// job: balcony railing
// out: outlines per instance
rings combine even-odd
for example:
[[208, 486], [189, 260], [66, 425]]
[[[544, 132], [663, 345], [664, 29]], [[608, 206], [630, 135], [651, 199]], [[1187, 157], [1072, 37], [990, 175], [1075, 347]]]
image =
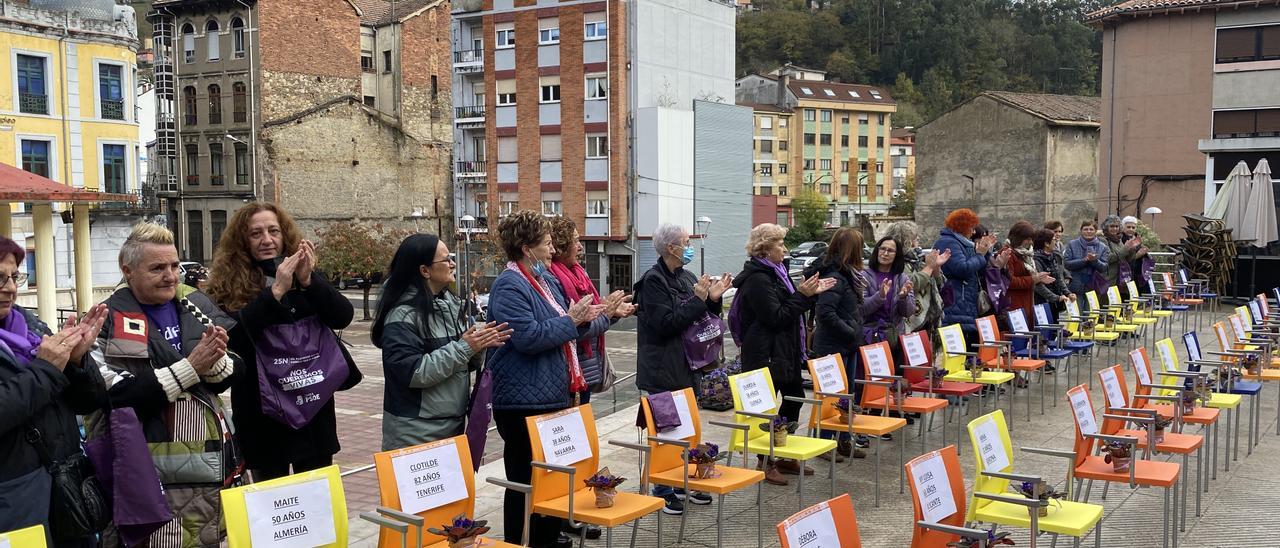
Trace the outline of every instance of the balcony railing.
[[123, 99], [118, 100], [101, 100], [101, 115], [102, 119], [125, 120], [125, 103]]
[[30, 114], [48, 114], [48, 99], [47, 95], [41, 94], [23, 93], [19, 92], [19, 108], [20, 112]]
[[233, 123], [245, 123], [247, 120], [247, 115], [246, 111], [239, 110], [237, 111], [233, 111]]
[[458, 161], [456, 164], [456, 172], [458, 175], [485, 174], [487, 169], [485, 160], [480, 160], [478, 161]]
[[484, 49], [471, 49], [469, 50], [454, 51], [454, 64], [483, 63]]
[[157, 195], [157, 187], [153, 184], [144, 184], [141, 189], [132, 191], [115, 189], [106, 189], [105, 192], [132, 195], [138, 199], [134, 202], [101, 202], [98, 206], [99, 210], [111, 211], [125, 213], [160, 213], [159, 202]]
[[248, 173], [237, 173], [235, 177], [236, 184], [247, 185], [249, 182]]
[[211, 110], [209, 116], [209, 124], [222, 124], [222, 114], [220, 110], [217, 111]]
[[483, 119], [485, 116], [485, 105], [479, 105], [477, 106], [467, 106], [455, 107], [455, 119], [459, 120], [466, 119], [472, 119], [476, 118]]
[[224, 184], [224, 175], [210, 175], [210, 184], [213, 185], [219, 186]]
[[199, 185], [199, 175], [186, 175], [186, 184], [188, 185], [195, 186]]
[[184, 118], [184, 125], [189, 126], [197, 124], [197, 116], [194, 114], [185, 114], [183, 120]]

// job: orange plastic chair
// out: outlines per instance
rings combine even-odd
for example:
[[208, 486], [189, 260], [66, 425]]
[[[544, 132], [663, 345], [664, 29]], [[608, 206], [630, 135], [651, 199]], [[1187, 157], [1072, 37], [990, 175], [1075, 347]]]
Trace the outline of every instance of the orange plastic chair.
[[[926, 433], [926, 422], [932, 422], [933, 413], [946, 409], [949, 404], [946, 399], [938, 398], [915, 397], [907, 395], [914, 390], [897, 390], [898, 400], [896, 404], [890, 399], [891, 391], [880, 384], [867, 384], [863, 387], [861, 405], [865, 409], [879, 409], [886, 413], [892, 408], [897, 410], [901, 417], [904, 412], [921, 414], [919, 434], [921, 452], [925, 451]], [[859, 350], [862, 360], [867, 381], [884, 381], [895, 382], [906, 379], [893, 373], [895, 366], [890, 348], [887, 340], [876, 343], [862, 346]], [[946, 438], [946, 422], [944, 418], [942, 432], [944, 446]], [[924, 420], [927, 414], [928, 421]]]
[[[848, 393], [849, 382], [840, 353], [808, 361], [810, 376], [814, 381], [814, 399], [801, 400], [813, 404], [809, 419], [808, 428], [815, 431], [814, 435], [820, 437], [822, 431], [843, 432], [850, 435], [859, 434], [874, 437], [876, 470], [880, 468], [880, 447], [884, 441], [880, 436], [902, 430], [907, 425], [905, 418], [857, 414], [848, 422], [841, 420], [836, 404], [840, 399], [848, 400], [850, 404], [856, 404], [854, 396]], [[854, 381], [865, 385], [864, 390], [871, 386], [889, 387], [889, 383], [884, 381], [866, 381], [861, 379]], [[873, 474], [875, 487], [875, 506], [878, 507], [880, 488], [880, 474]], [[905, 454], [905, 436], [899, 435], [899, 456], [901, 464]], [[900, 493], [902, 492], [904, 478], [900, 473]], [[825, 384], [823, 379], [830, 379]]]
[[[1197, 457], [1196, 486], [1196, 517], [1201, 515], [1201, 491], [1204, 479], [1204, 438], [1200, 435], [1185, 434], [1171, 431], [1163, 434], [1163, 440], [1157, 441], [1150, 427], [1157, 419], [1158, 413], [1151, 409], [1139, 409], [1130, 407], [1127, 386], [1122, 366], [1118, 364], [1097, 372], [1107, 406], [1101, 428], [1102, 434], [1137, 438], [1138, 448], [1145, 449], [1152, 444], [1156, 452], [1182, 455], [1182, 482], [1187, 479], [1189, 454], [1195, 453]], [[1186, 489], [1182, 489], [1180, 530], [1185, 531], [1186, 509]], [[1140, 425], [1143, 429], [1125, 428], [1126, 422]], [[1104, 499], [1110, 484], [1104, 485]]]
[[[1017, 358], [1012, 355], [1012, 342], [1002, 335], [995, 316], [991, 315], [975, 319], [980, 339], [978, 346], [979, 358], [985, 366], [990, 369], [1027, 373], [1038, 372], [1039, 376], [1041, 407], [1041, 415], [1045, 414], [1044, 402], [1045, 398], [1044, 368], [1048, 361], [1041, 359]], [[1027, 408], [1027, 421], [1031, 422], [1031, 403], [1029, 393], [1025, 395]], [[1011, 399], [1016, 392], [1016, 388], [1011, 388]]]
[[965, 527], [966, 505], [965, 484], [955, 445], [950, 445], [941, 449], [924, 454], [907, 463], [904, 468], [911, 478], [910, 485], [914, 516], [914, 523], [910, 548], [946, 548], [948, 544], [963, 538], [987, 540], [989, 531]]
[[[1177, 430], [1181, 432], [1181, 425], [1185, 423], [1201, 425], [1211, 437], [1212, 447], [1211, 454], [1216, 454], [1218, 446], [1218, 420], [1220, 416], [1220, 409], [1208, 407], [1195, 407], [1190, 414], [1179, 412], [1179, 396], [1152, 394], [1152, 389], [1183, 391], [1186, 387], [1174, 385], [1155, 384], [1149, 356], [1144, 346], [1130, 351], [1130, 362], [1135, 374], [1137, 381], [1132, 399], [1134, 408], [1155, 410], [1161, 417], [1172, 418]], [[1174, 402], [1167, 404], [1152, 404], [1151, 401], [1167, 401]], [[1213, 476], [1216, 480], [1216, 468]]]
[[[595, 421], [590, 403], [556, 412], [526, 418], [533, 453], [531, 493], [527, 498], [532, 500], [531, 513], [564, 518], [576, 527], [581, 522], [606, 528], [606, 544], [611, 545], [613, 528], [659, 511], [665, 505], [662, 498], [641, 494], [618, 491], [612, 507], [597, 508], [593, 491], [582, 483], [599, 470], [599, 447]], [[566, 455], [581, 454], [578, 444], [586, 442], [589, 456], [572, 463], [556, 464], [547, 460], [562, 460]], [[650, 447], [611, 440], [610, 444], [648, 453]], [[642, 470], [639, 493], [648, 493], [648, 475]], [[548, 427], [548, 434], [558, 436], [544, 440], [540, 426]], [[635, 544], [637, 528], [633, 526], [631, 544]], [[551, 459], [548, 459], [547, 448], [561, 446], [552, 450]], [[583, 440], [575, 438], [580, 433], [587, 439]], [[564, 430], [556, 431], [555, 426], [563, 426]], [[658, 517], [661, 532], [661, 512]], [[663, 542], [659, 533], [659, 546]]]
[[841, 548], [862, 548], [854, 506], [848, 493], [814, 505], [793, 515], [776, 526], [782, 548], [803, 548], [810, 546]]
[[[1075, 467], [1073, 474], [1077, 481], [1076, 491], [1080, 492], [1080, 485], [1085, 479], [1089, 482], [1083, 493], [1083, 502], [1088, 502], [1093, 481], [1127, 483], [1131, 486], [1164, 487], [1163, 540], [1162, 546], [1169, 547], [1169, 537], [1173, 536], [1173, 548], [1177, 548], [1176, 511], [1171, 505], [1171, 495], [1175, 500], [1181, 468], [1179, 464], [1137, 458], [1137, 438], [1108, 435], [1101, 432], [1087, 388], [1082, 384], [1068, 390], [1067, 397], [1075, 427]], [[1105, 461], [1103, 456], [1096, 453], [1095, 441], [1119, 443], [1129, 445], [1131, 462], [1127, 473], [1115, 471], [1113, 465]], [[1149, 457], [1150, 447], [1146, 450]]]
[[[458, 436], [402, 449], [375, 453], [374, 458], [380, 493], [381, 506], [376, 508], [376, 513], [361, 514], [362, 519], [382, 525], [378, 544], [379, 548], [392, 548], [399, 546], [446, 548], [448, 544], [444, 537], [427, 532], [426, 528], [434, 528], [449, 523], [459, 514], [474, 519], [475, 490], [473, 469], [467, 437]], [[415, 462], [433, 460], [439, 463], [431, 473], [445, 477], [454, 476], [461, 477], [465, 492], [464, 497], [437, 506], [406, 513], [403, 502], [421, 505], [411, 498], [401, 496], [397, 474], [397, 468], [407, 471]], [[476, 547], [513, 548], [517, 545], [482, 537]], [[416, 536], [387, 521], [414, 528], [418, 531]], [[521, 543], [527, 543], [526, 537]]]
[[[681, 488], [686, 492], [704, 492], [719, 495], [716, 520], [717, 528], [717, 547], [722, 545], [724, 498], [727, 494], [756, 484], [757, 535], [758, 545], [762, 545], [762, 492], [764, 473], [760, 471], [717, 464], [716, 469], [720, 474], [719, 478], [695, 479], [691, 475], [697, 468], [689, 463], [687, 450], [701, 444], [701, 425], [696, 397], [691, 387], [680, 391], [670, 393], [681, 419], [681, 425], [674, 430], [666, 433], [655, 433], [653, 415], [648, 396], [642, 396], [641, 401], [649, 443], [649, 481], [660, 485]], [[751, 426], [743, 424], [711, 421], [716, 425], [743, 431], [748, 430]], [[681, 516], [681, 526], [678, 540], [682, 541], [689, 508], [688, 504]], [[743, 462], [748, 463], [744, 447]]]

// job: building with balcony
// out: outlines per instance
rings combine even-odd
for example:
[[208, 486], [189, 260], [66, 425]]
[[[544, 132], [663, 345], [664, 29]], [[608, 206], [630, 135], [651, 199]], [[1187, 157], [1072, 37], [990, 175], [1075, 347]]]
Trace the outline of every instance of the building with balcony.
[[450, 231], [452, 215], [448, 191], [450, 125], [447, 35], [449, 20], [447, 4], [424, 0], [258, 0], [156, 0], [149, 18], [154, 30], [156, 98], [156, 144], [150, 172], [166, 197], [169, 222], [178, 237], [180, 254], [188, 260], [209, 261], [233, 211], [252, 199], [280, 203], [308, 232], [334, 221], [358, 219], [408, 227], [430, 222], [434, 231]]
[[[139, 45], [132, 8], [106, 3], [46, 1], [36, 7], [28, 2], [0, 2], [0, 45], [6, 53], [0, 68], [0, 161], [67, 186], [67, 192], [85, 196], [85, 191], [135, 196], [136, 202], [94, 202], [81, 198], [74, 213], [70, 204], [54, 202], [16, 203], [0, 208], [0, 227], [12, 228], [11, 237], [27, 248], [28, 289], [55, 289], [58, 306], [71, 306], [71, 286], [113, 285], [120, 280], [115, 257], [128, 227], [142, 217], [159, 212], [147, 184], [140, 180], [140, 158], [144, 156], [139, 138], [137, 56]], [[77, 265], [70, 257], [73, 218], [81, 211], [94, 228], [80, 246], [93, 265]], [[50, 229], [49, 244], [36, 249], [37, 232], [43, 227]], [[53, 258], [54, 267], [41, 274], [35, 266], [39, 257]], [[77, 274], [91, 278], [80, 284]]]
[[882, 215], [888, 212], [894, 188], [890, 168], [891, 117], [897, 106], [886, 90], [871, 86], [830, 82], [822, 71], [786, 65], [768, 74], [752, 74], [736, 81], [737, 103], [752, 108], [755, 114], [754, 192], [758, 195], [777, 195], [777, 217], [780, 224], [789, 225], [792, 221], [790, 199], [803, 189], [815, 190], [829, 200], [829, 224], [848, 225], [856, 215]]
[[889, 153], [891, 161], [892, 171], [891, 176], [894, 190], [906, 189], [907, 180], [913, 180], [915, 173], [915, 133], [912, 127], [896, 128], [891, 130], [890, 149]]
[[[707, 269], [728, 268], [730, 254], [740, 266], [740, 246], [750, 225], [750, 194], [746, 184], [747, 149], [721, 157], [743, 157], [742, 165], [727, 171], [736, 183], [716, 180], [711, 159], [695, 163], [695, 150], [712, 149], [695, 144], [715, 133], [749, 139], [748, 113], [730, 105], [734, 62], [734, 3], [727, 0], [650, 0], [559, 3], [542, 0], [473, 0], [453, 2], [453, 67], [455, 207], [459, 215], [475, 216], [481, 229], [496, 227], [499, 218], [521, 208], [570, 217], [577, 223], [586, 251], [585, 270], [605, 288], [630, 287], [635, 274], [650, 267], [656, 257], [647, 239], [660, 222], [675, 222], [693, 231], [697, 216], [715, 217], [713, 231], [726, 237], [709, 240]], [[742, 185], [734, 195], [725, 185]]]
[[1247, 2], [1220, 0], [1189, 0], [1181, 2], [1122, 2], [1089, 15], [1085, 20], [1102, 31], [1102, 130], [1097, 193], [1100, 210], [1134, 216], [1154, 205], [1165, 212], [1155, 220], [1155, 229], [1167, 242], [1182, 236], [1183, 214], [1204, 212], [1235, 165], [1243, 159], [1252, 170], [1263, 157], [1273, 166], [1280, 165], [1280, 70], [1280, 6], [1275, 2]]

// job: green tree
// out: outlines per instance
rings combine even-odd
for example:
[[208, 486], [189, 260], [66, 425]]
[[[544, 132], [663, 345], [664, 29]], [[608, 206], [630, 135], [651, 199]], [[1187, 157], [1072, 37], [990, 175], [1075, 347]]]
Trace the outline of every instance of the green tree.
[[916, 197], [915, 184], [915, 174], [910, 174], [905, 178], [904, 185], [904, 190], [900, 191], [895, 189], [891, 204], [891, 213], [894, 215], [914, 217]]
[[794, 226], [788, 231], [785, 242], [790, 248], [806, 241], [821, 240], [825, 239], [825, 227], [828, 217], [828, 203], [827, 198], [812, 189], [807, 188], [792, 198], [791, 204]]
[[412, 232], [407, 230], [390, 228], [378, 223], [373, 224], [356, 221], [337, 221], [317, 230], [319, 239], [317, 268], [340, 279], [358, 278], [362, 281], [359, 286], [363, 291], [363, 320], [370, 320], [369, 307], [370, 293], [373, 285], [380, 282], [400, 242]]

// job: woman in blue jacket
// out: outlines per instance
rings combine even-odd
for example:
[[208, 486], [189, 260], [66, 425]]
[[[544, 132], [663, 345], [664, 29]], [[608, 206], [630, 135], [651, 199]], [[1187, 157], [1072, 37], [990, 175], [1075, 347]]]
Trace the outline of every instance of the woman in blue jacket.
[[[1071, 241], [1067, 244], [1064, 264], [1071, 277], [1069, 288], [1071, 293], [1082, 296], [1094, 286], [1094, 276], [1105, 276], [1110, 256], [1108, 246], [1097, 237], [1097, 223], [1092, 220], [1084, 220], [1080, 228], [1080, 237]], [[1088, 299], [1079, 299], [1082, 312], [1089, 310]], [[1099, 292], [1099, 297], [1105, 297], [1104, 292]]]
[[945, 226], [934, 246], [940, 252], [951, 251], [950, 259], [941, 267], [947, 280], [944, 292], [952, 293], [952, 303], [944, 306], [943, 325], [959, 324], [964, 332], [966, 341], [972, 343], [977, 340], [975, 319], [978, 315], [978, 295], [982, 288], [981, 276], [990, 258], [989, 253], [995, 242], [995, 237], [989, 234], [975, 241], [970, 239], [979, 223], [979, 217], [971, 209], [963, 208], [950, 212], [945, 221]]
[[[551, 290], [541, 278], [548, 270], [547, 264], [553, 256], [550, 221], [537, 212], [521, 210], [503, 219], [498, 227], [498, 240], [509, 261], [491, 288], [488, 312], [490, 321], [508, 325], [512, 332], [508, 343], [489, 352], [487, 364], [493, 375], [492, 411], [497, 429], [504, 442], [504, 464], [508, 481], [528, 484], [532, 476], [532, 454], [526, 418], [567, 408], [575, 403], [575, 395], [588, 389], [574, 346], [605, 308], [603, 304], [591, 304], [592, 298], [589, 294], [565, 308], [555, 298]], [[538, 515], [530, 522], [530, 547], [570, 546], [569, 537], [559, 535], [562, 519]], [[524, 522], [524, 494], [508, 489], [504, 501], [504, 531], [506, 543], [519, 544]]]

